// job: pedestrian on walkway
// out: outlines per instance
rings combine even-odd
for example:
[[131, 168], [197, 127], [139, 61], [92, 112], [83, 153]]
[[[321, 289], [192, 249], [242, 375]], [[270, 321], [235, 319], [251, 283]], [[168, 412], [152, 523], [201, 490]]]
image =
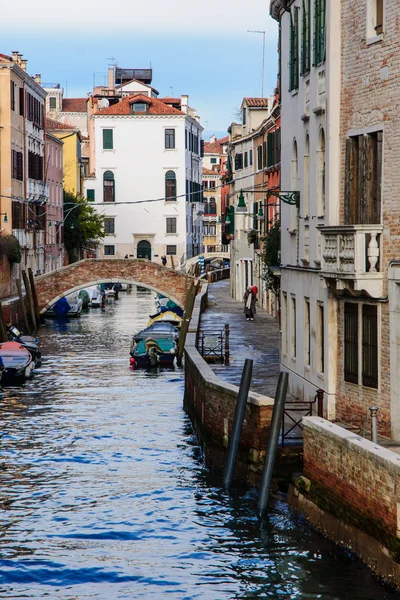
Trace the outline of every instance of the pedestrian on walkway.
[[168, 265], [167, 264], [167, 260], [166, 256], [162, 256], [161, 259], [163, 267], [164, 266]]
[[253, 321], [256, 313], [256, 296], [251, 286], [250, 285], [244, 295], [244, 312], [247, 320]]

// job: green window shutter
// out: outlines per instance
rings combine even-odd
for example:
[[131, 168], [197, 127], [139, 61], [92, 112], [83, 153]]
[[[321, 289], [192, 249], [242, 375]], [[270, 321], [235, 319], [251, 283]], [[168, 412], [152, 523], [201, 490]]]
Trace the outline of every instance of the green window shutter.
[[318, 63], [318, 50], [317, 52], [318, 44], [318, 27], [319, 19], [318, 15], [319, 9], [319, 0], [314, 0], [314, 20], [313, 43], [313, 66], [316, 66]]
[[272, 133], [268, 133], [267, 142], [268, 149], [267, 160], [267, 167], [272, 167], [275, 163], [274, 155], [275, 137], [274, 132], [270, 132]]
[[258, 228], [258, 218], [257, 220], [258, 212], [258, 202], [254, 202], [253, 205], [253, 229], [257, 230]]
[[296, 7], [294, 15], [294, 44], [293, 55], [294, 85], [294, 89], [298, 89], [299, 83], [299, 36], [298, 38], [299, 32], [299, 26], [298, 17], [299, 11]]
[[326, 44], [325, 39], [325, 24], [326, 4], [326, 0], [320, 0], [320, 28], [319, 51], [319, 62], [323, 62], [325, 59], [325, 48]]
[[302, 35], [301, 46], [300, 69], [300, 75], [304, 75], [306, 72], [306, 48], [307, 26], [307, 17], [305, 5], [305, 0], [302, 0]]
[[91, 202], [94, 202], [95, 200], [95, 190], [93, 189], [87, 189], [87, 200]]
[[234, 235], [235, 231], [235, 208], [232, 204], [229, 209], [229, 215], [230, 221], [229, 230], [229, 234]]
[[293, 84], [293, 55], [294, 41], [294, 37], [293, 18], [291, 12], [290, 14], [290, 43], [289, 64], [289, 91], [292, 91], [294, 89]]
[[310, 24], [311, 6], [311, 0], [307, 0], [307, 4], [306, 25], [306, 44], [305, 49], [306, 53], [305, 66], [305, 72], [309, 72], [310, 70], [311, 38]]
[[113, 149], [113, 130], [111, 129], [103, 129], [103, 149]]
[[278, 130], [275, 130], [275, 164], [281, 163], [280, 162], [280, 129], [276, 129]]

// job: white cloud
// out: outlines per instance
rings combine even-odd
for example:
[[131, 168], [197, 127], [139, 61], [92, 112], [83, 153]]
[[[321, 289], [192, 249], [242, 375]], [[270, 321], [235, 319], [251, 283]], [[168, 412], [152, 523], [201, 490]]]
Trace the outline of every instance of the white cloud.
[[231, 0], [222, 3], [215, 0], [202, 0], [196, 3], [189, 0], [153, 0], [149, 1], [137, 0], [97, 0], [93, 2], [86, 0], [70, 0], [66, 3], [57, 4], [52, 0], [40, 0], [36, 2], [29, 0], [18, 0], [18, 17], [13, 10], [2, 12], [2, 26], [18, 25], [18, 29], [31, 29], [36, 26], [43, 28], [52, 27], [62, 30], [73, 27], [75, 31], [84, 29], [89, 36], [95, 34], [97, 29], [106, 30], [114, 34], [118, 31], [148, 33], [171, 31], [189, 35], [193, 34], [225, 36], [248, 29], [259, 29], [266, 30], [267, 36], [277, 37], [277, 25], [269, 16], [269, 0]]

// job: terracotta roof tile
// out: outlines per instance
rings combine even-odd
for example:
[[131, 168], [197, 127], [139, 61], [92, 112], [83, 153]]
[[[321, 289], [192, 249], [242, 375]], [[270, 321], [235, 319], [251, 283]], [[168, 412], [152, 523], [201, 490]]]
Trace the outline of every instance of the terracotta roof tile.
[[131, 114], [130, 105], [137, 102], [144, 102], [149, 105], [149, 114], [153, 115], [172, 114], [176, 114], [181, 115], [185, 113], [155, 98], [151, 98], [140, 94], [132, 95], [127, 96], [117, 103], [103, 110], [99, 111], [95, 116], [102, 115], [127, 115]]
[[218, 171], [210, 169], [203, 167], [202, 170], [202, 174], [205, 175], [212, 175], [216, 177], [220, 177], [220, 173]]
[[263, 107], [268, 108], [269, 103], [268, 102], [268, 98], [258, 98], [246, 97], [248, 98], [244, 98], [244, 102], [250, 107]]
[[222, 145], [228, 142], [229, 141], [229, 137], [227, 136], [225, 137], [217, 139], [215, 142], [205, 142], [204, 147], [204, 153], [211, 154], [222, 154], [223, 152]]
[[60, 122], [47, 117], [46, 120], [46, 129], [49, 130], [75, 130], [79, 129], [77, 127]]
[[62, 103], [62, 112], [86, 112], [87, 98], [63, 98]]

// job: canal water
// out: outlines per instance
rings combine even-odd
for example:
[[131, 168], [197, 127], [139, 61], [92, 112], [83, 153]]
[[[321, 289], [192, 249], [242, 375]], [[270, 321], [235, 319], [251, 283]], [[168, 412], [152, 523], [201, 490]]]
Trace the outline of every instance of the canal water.
[[0, 486], [0, 598], [101, 599], [256, 599], [388, 600], [399, 596], [379, 585], [359, 560], [325, 540], [289, 509], [283, 497], [274, 499], [269, 520], [261, 530], [255, 516], [256, 495], [254, 490], [237, 490], [232, 497], [221, 492], [219, 480], [208, 473], [189, 421], [182, 408], [184, 382], [182, 369], [155, 373], [129, 370], [128, 357], [131, 334], [145, 326], [154, 306], [151, 292], [134, 288], [102, 312], [94, 309], [77, 320], [65, 323], [47, 322], [40, 334], [44, 357], [42, 368], [22, 387], [4, 389], [1, 395]]

